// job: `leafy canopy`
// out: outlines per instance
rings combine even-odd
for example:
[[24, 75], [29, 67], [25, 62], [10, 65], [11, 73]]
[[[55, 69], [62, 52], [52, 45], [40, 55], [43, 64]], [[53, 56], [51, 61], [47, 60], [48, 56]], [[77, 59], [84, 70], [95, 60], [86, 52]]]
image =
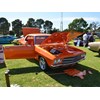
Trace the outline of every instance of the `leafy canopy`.
[[73, 22], [69, 24], [68, 27], [69, 30], [79, 31], [82, 32], [87, 29], [88, 24], [87, 23], [83, 18], [78, 18], [80, 19], [75, 19], [72, 21]]

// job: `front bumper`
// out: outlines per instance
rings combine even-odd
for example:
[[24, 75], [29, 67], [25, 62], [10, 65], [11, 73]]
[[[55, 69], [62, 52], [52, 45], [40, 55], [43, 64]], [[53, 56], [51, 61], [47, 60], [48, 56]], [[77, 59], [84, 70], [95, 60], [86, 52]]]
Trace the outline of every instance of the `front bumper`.
[[66, 58], [63, 59], [61, 64], [58, 64], [54, 65], [54, 64], [50, 66], [53, 67], [57, 67], [64, 66], [68, 66], [73, 65], [83, 60], [85, 60], [86, 56], [82, 57], [80, 56], [82, 55], [78, 55], [78, 56]]

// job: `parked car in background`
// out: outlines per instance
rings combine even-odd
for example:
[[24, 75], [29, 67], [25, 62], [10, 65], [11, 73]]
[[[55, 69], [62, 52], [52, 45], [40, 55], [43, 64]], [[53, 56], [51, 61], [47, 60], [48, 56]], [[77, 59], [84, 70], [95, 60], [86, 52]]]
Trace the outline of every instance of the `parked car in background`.
[[12, 44], [16, 45], [20, 45], [19, 40], [23, 38], [25, 36], [21, 35], [23, 36], [20, 36], [20, 38], [17, 38], [12, 41]]
[[15, 45], [19, 45], [19, 42], [20, 38], [16, 39], [14, 39], [11, 43]]
[[0, 36], [0, 44], [2, 44], [11, 43], [15, 38], [16, 40], [16, 37], [10, 36], [6, 35], [8, 36]]
[[89, 48], [91, 51], [98, 52], [100, 57], [100, 42], [90, 42], [89, 44]]

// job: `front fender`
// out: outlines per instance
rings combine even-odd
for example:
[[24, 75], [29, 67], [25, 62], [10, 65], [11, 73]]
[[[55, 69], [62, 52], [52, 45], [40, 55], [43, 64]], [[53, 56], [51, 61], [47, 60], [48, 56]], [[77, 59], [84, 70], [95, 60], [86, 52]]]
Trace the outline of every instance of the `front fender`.
[[44, 57], [46, 59], [50, 59], [48, 60], [54, 61], [55, 58], [57, 58], [45, 49], [37, 45], [35, 47], [35, 52], [39, 54], [37, 55]]

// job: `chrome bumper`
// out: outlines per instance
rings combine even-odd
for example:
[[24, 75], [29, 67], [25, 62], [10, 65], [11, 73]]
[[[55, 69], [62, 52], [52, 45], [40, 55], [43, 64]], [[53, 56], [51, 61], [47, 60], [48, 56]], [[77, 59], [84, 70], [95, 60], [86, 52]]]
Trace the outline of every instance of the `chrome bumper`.
[[85, 60], [86, 57], [83, 58], [74, 62], [63, 64], [51, 65], [51, 67], [57, 67], [64, 66], [62, 67], [67, 66], [73, 65], [83, 60]]

